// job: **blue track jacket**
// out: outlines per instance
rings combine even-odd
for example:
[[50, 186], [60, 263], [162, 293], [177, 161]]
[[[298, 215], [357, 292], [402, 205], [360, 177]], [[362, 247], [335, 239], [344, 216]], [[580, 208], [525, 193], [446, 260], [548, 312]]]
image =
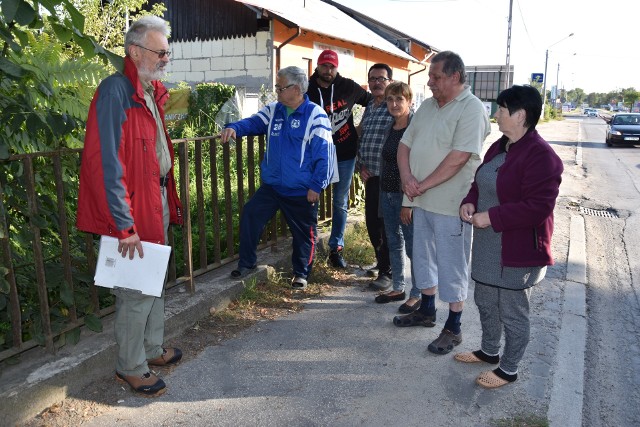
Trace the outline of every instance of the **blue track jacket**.
[[224, 126], [234, 129], [237, 137], [267, 134], [267, 146], [265, 156], [261, 166], [261, 175], [263, 183], [273, 187], [280, 195], [292, 197], [306, 196], [309, 189], [319, 193], [331, 183], [338, 181], [337, 165], [335, 147], [332, 141], [331, 126], [326, 113], [317, 105], [311, 102], [305, 93], [303, 103], [287, 117], [287, 107], [280, 103], [271, 103], [250, 117]]

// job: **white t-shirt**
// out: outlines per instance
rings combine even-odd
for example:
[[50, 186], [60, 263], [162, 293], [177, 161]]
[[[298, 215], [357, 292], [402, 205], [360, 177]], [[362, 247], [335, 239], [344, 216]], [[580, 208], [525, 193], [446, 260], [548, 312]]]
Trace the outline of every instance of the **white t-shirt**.
[[480, 155], [484, 141], [490, 132], [490, 123], [484, 106], [480, 100], [470, 92], [469, 86], [465, 86], [464, 90], [454, 99], [441, 108], [433, 97], [422, 102], [400, 142], [410, 148], [409, 161], [412, 175], [420, 182], [432, 173], [452, 150], [472, 153], [469, 160], [455, 176], [417, 197], [411, 203], [405, 195], [403, 206], [416, 206], [428, 211], [445, 215], [457, 216], [461, 200], [466, 196], [476, 169], [480, 163]]

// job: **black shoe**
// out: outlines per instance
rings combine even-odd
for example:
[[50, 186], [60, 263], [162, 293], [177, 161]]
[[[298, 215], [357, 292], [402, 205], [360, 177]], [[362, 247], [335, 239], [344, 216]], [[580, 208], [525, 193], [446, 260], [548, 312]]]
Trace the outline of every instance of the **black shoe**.
[[329, 260], [330, 265], [334, 268], [346, 268], [347, 264], [342, 255], [342, 249], [335, 249], [330, 251]]
[[367, 277], [371, 277], [375, 278], [378, 276], [379, 270], [378, 266], [377, 265], [367, 270], [366, 273]]
[[368, 284], [368, 288], [379, 291], [384, 291], [389, 290], [392, 286], [392, 278], [390, 274], [380, 273], [376, 279]]
[[405, 292], [401, 292], [400, 294], [390, 295], [388, 294], [390, 293], [381, 294], [375, 297], [375, 302], [381, 304], [388, 303], [394, 301], [400, 301], [404, 300], [406, 296]]

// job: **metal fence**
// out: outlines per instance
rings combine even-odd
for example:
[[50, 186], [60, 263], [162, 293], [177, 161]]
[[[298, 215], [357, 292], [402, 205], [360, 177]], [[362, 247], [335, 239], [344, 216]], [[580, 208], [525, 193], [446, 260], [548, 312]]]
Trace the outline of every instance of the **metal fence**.
[[[0, 247], [2, 259], [2, 270], [0, 276], [0, 363], [40, 344], [53, 354], [61, 346], [79, 339], [81, 326], [98, 331], [101, 326], [100, 319], [114, 311], [114, 299], [107, 289], [95, 286], [93, 281], [99, 237], [80, 232], [74, 226], [81, 150], [64, 150], [55, 152], [15, 155], [0, 162]], [[239, 220], [243, 206], [259, 186], [259, 164], [265, 152], [264, 135], [238, 140], [234, 146], [222, 144], [215, 137], [206, 137], [174, 140], [178, 189], [185, 211], [183, 226], [170, 228], [169, 239], [172, 250], [166, 287], [183, 286], [193, 294], [195, 290], [194, 278], [237, 259]], [[287, 234], [286, 222], [280, 214], [266, 229], [260, 247], [272, 245]], [[331, 219], [331, 188], [321, 193], [319, 221]], [[352, 201], [356, 189], [352, 186]]]

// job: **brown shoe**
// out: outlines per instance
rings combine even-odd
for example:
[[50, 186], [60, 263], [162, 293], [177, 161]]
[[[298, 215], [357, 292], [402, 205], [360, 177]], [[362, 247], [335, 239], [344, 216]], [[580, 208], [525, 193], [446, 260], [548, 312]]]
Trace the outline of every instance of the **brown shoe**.
[[400, 327], [410, 327], [415, 326], [434, 327], [436, 324], [436, 312], [431, 316], [425, 315], [419, 310], [417, 310], [403, 316], [395, 316], [393, 319], [393, 325]]
[[133, 391], [147, 397], [156, 397], [162, 395], [166, 390], [166, 385], [162, 379], [160, 379], [153, 374], [148, 372], [140, 376], [133, 375], [131, 376], [124, 375], [116, 372], [116, 379], [121, 382], [127, 383], [131, 387]]
[[462, 332], [455, 334], [447, 329], [443, 329], [441, 333], [438, 338], [428, 345], [428, 350], [433, 353], [438, 354], [446, 354], [452, 351], [453, 348], [458, 345], [462, 342]]
[[163, 349], [163, 353], [158, 357], [147, 361], [148, 365], [161, 366], [165, 366], [177, 364], [181, 360], [182, 356], [182, 351], [177, 348], [169, 348], [167, 349]]

